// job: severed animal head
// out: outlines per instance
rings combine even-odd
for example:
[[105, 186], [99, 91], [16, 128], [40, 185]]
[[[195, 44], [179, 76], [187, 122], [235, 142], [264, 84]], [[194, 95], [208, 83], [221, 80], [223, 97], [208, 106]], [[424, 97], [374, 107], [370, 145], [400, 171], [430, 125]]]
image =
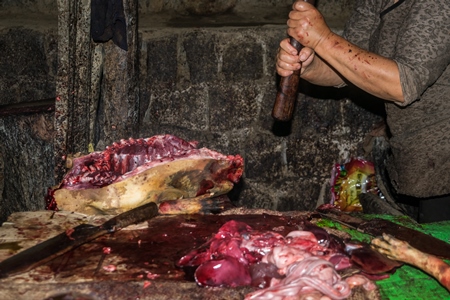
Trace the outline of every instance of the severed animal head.
[[171, 135], [158, 135], [148, 138], [123, 140], [108, 147], [103, 152], [94, 152], [88, 155], [75, 158], [72, 167], [58, 186], [49, 189], [46, 199], [46, 208], [52, 210], [66, 210], [89, 214], [118, 214], [149, 202], [160, 203], [164, 201], [186, 198], [193, 198], [207, 194], [217, 196], [227, 194], [241, 178], [243, 171], [243, 158], [239, 155], [227, 156], [206, 148], [197, 149], [197, 142], [189, 142]]

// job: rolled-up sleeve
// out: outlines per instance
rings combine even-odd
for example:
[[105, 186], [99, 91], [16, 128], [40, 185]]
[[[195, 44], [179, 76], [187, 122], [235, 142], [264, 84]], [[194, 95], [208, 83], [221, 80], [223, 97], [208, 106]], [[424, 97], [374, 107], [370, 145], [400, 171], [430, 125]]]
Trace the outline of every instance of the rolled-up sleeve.
[[[380, 16], [381, 12], [389, 7], [392, 2], [384, 0], [360, 0], [355, 3], [354, 11], [344, 30], [344, 38], [364, 49], [377, 53], [393, 60], [397, 63], [404, 99], [403, 103], [395, 103], [400, 106], [406, 106], [419, 99], [426, 89], [436, 81], [450, 62], [450, 0], [415, 0], [414, 3], [406, 2]], [[397, 19], [394, 10], [402, 10], [402, 19]], [[395, 28], [391, 31], [385, 28], [386, 24], [393, 26], [402, 26], [399, 28]], [[383, 27], [381, 36], [377, 29]]]
[[399, 69], [402, 88], [405, 102], [397, 105], [405, 106], [420, 98], [424, 91], [436, 81], [450, 62], [450, 1], [432, 1], [418, 0], [409, 13], [410, 18], [401, 34], [398, 38], [395, 52], [393, 58], [397, 63]]

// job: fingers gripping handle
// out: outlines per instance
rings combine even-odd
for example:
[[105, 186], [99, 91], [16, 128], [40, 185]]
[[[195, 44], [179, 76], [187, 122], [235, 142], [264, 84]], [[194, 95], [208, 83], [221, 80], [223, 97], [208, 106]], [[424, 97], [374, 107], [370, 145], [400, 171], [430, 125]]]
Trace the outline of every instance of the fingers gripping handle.
[[[272, 112], [272, 116], [275, 120], [286, 122], [291, 120], [293, 115], [294, 108], [297, 97], [299, 81], [300, 81], [300, 70], [296, 70], [294, 73], [289, 76], [281, 78], [275, 102], [273, 108]], [[291, 37], [290, 38], [290, 44], [296, 48], [299, 53], [303, 46], [298, 41]], [[313, 5], [315, 4], [315, 0], [303, 0]]]
[[[300, 51], [303, 47], [303, 45], [298, 42], [298, 41], [291, 37], [290, 38], [290, 44], [295, 48], [296, 48], [298, 54]], [[306, 0], [305, 2], [307, 2]]]

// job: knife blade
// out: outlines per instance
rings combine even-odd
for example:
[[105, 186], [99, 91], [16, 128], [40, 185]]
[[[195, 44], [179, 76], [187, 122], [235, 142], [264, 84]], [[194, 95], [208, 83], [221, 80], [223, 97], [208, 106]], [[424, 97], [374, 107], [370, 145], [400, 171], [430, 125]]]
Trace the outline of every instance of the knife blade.
[[376, 218], [360, 224], [357, 229], [374, 236], [380, 236], [384, 233], [388, 234], [400, 240], [406, 241], [413, 247], [423, 252], [445, 259], [450, 259], [450, 244], [431, 235], [422, 232], [384, 219]]
[[397, 239], [408, 242], [411, 246], [423, 252], [445, 259], [450, 259], [450, 244], [431, 235], [422, 232], [396, 223], [391, 221], [379, 218], [375, 218], [368, 220], [361, 219], [342, 212], [337, 212], [327, 213], [322, 211], [317, 213], [322, 217], [341, 224], [358, 231], [369, 235], [373, 237], [377, 237], [385, 233], [390, 235]]
[[55, 258], [98, 237], [106, 234], [115, 232], [132, 224], [138, 223], [152, 218], [158, 215], [158, 204], [151, 202], [144, 205], [140, 206], [118, 215], [98, 226], [86, 224], [82, 224], [70, 229], [25, 250], [20, 252], [4, 261], [0, 262], [0, 278], [4, 278], [16, 274], [26, 272]]

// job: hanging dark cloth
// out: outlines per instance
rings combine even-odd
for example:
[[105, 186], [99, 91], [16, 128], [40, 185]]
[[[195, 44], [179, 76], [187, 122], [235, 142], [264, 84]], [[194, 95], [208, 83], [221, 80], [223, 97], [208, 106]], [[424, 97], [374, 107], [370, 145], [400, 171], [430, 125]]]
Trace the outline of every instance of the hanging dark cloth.
[[127, 49], [127, 32], [126, 23], [123, 4], [122, 0], [91, 0], [91, 33], [92, 39], [96, 42], [106, 42], [112, 39], [115, 45], [126, 51]]

